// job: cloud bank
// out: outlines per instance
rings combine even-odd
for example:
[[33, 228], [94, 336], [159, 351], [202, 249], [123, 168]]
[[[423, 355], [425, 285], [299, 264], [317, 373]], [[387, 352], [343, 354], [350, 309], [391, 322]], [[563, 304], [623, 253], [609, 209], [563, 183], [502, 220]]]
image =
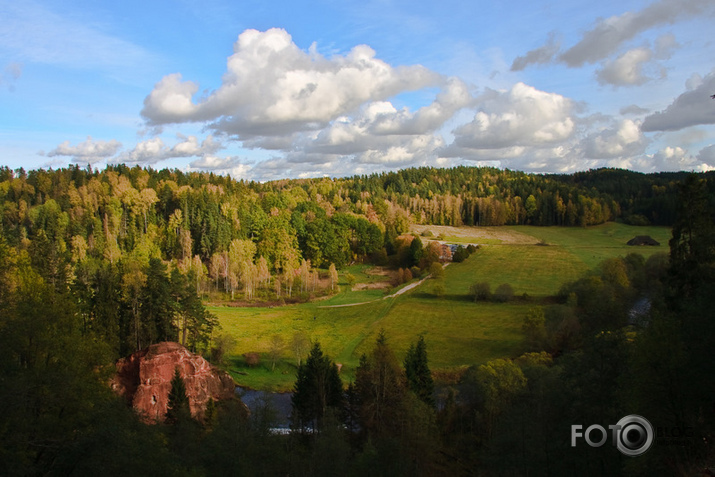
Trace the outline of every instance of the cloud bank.
[[[302, 51], [284, 29], [262, 31], [248, 30], [240, 34], [216, 88], [211, 90], [176, 73], [164, 76], [145, 97], [141, 114], [149, 130], [158, 134], [123, 150], [120, 141], [86, 141], [75, 146], [65, 141], [47, 155], [71, 157], [74, 162], [122, 163], [151, 166], [168, 159], [189, 158], [187, 170], [203, 170], [260, 180], [328, 175], [339, 176], [368, 173], [414, 166], [448, 166], [460, 164], [486, 164], [538, 172], [570, 172], [591, 167], [626, 167], [644, 171], [684, 168], [702, 170], [715, 167], [712, 147], [697, 152], [660, 143], [643, 133], [672, 131], [698, 125], [715, 124], [715, 101], [702, 99], [715, 92], [715, 71], [703, 78], [695, 75], [687, 82], [687, 91], [674, 99], [671, 105], [656, 113], [635, 103], [620, 109], [620, 116], [589, 112], [587, 104], [519, 81], [501, 89], [468, 84], [460, 78], [443, 76], [420, 65], [394, 66], [378, 58], [374, 50], [362, 44], [345, 53], [328, 57], [318, 53], [316, 45]], [[661, 64], [679, 45], [671, 33], [621, 52], [620, 47], [640, 32], [671, 21], [665, 17], [674, 11], [673, 1], [662, 0], [634, 13], [630, 12], [600, 21], [576, 44], [563, 52], [555, 32], [546, 44], [513, 61], [511, 71], [519, 71], [530, 65], [560, 62], [572, 67], [600, 61], [595, 70], [598, 83], [615, 87], [638, 86], [665, 76]], [[178, 128], [186, 125], [201, 127], [208, 136], [180, 135], [173, 141], [158, 136], [165, 127]], [[708, 9], [705, 1], [689, 0], [675, 18], [683, 18]], [[417, 107], [399, 106], [404, 96], [416, 92], [422, 101]], [[234, 153], [237, 147], [250, 152], [251, 160]], [[230, 149], [224, 157], [216, 154], [222, 149]]]

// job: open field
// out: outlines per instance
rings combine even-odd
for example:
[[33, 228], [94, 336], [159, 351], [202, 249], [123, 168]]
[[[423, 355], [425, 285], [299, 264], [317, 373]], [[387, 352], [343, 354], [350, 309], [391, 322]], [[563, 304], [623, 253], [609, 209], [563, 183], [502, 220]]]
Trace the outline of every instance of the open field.
[[[574, 280], [606, 258], [637, 252], [646, 256], [659, 252], [667, 253], [670, 229], [658, 227], [633, 227], [615, 223], [586, 228], [496, 227], [487, 228], [450, 228], [449, 234], [440, 231], [443, 227], [430, 226], [432, 233], [457, 236], [467, 239], [480, 236], [494, 242], [483, 246], [465, 262], [452, 264], [445, 269], [445, 295], [439, 298], [433, 295], [434, 280], [429, 280], [400, 296], [384, 299], [385, 289], [346, 290], [328, 299], [304, 304], [270, 308], [245, 308], [211, 307], [210, 311], [218, 316], [223, 328], [221, 332], [234, 336], [238, 343], [233, 351], [230, 370], [239, 384], [257, 389], [286, 391], [291, 388], [295, 379], [296, 360], [290, 346], [294, 334], [301, 332], [320, 342], [324, 351], [336, 361], [343, 364], [342, 375], [346, 383], [352, 379], [361, 354], [369, 351], [379, 330], [384, 328], [390, 343], [400, 359], [419, 334], [425, 334], [431, 368], [449, 371], [501, 357], [513, 357], [521, 353], [521, 322], [530, 307], [557, 292], [563, 283]], [[517, 297], [527, 294], [529, 298], [503, 304], [471, 302], [467, 296], [470, 285], [480, 281], [489, 281], [493, 291], [501, 283], [510, 283]], [[341, 290], [348, 289], [343, 275], [348, 271], [354, 275], [357, 283], [378, 283], [386, 277], [370, 266], [356, 265], [341, 271]], [[286, 346], [275, 371], [270, 371], [270, 340], [275, 335], [281, 336]], [[660, 247], [629, 247], [624, 243], [635, 235], [649, 235], [662, 243]], [[256, 351], [262, 355], [262, 363], [254, 368], [247, 368], [241, 355]], [[329, 308], [324, 306], [369, 301], [359, 306]]]
[[[601, 225], [583, 228], [543, 227], [515, 226], [517, 227], [509, 227], [516, 231], [530, 234], [538, 239], [560, 247], [573, 256], [579, 259], [589, 268], [593, 268], [600, 262], [608, 257], [623, 256], [635, 252], [647, 257], [655, 253], [669, 253], [668, 241], [671, 237], [671, 230], [667, 227], [650, 226], [638, 227], [614, 223], [607, 223]], [[660, 246], [655, 247], [645, 246], [637, 247], [627, 246], [626, 242], [637, 235], [649, 235], [660, 243]]]
[[440, 235], [444, 237], [438, 239], [453, 243], [498, 244], [520, 244], [524, 245], [537, 243], [539, 241], [528, 233], [517, 230], [513, 227], [461, 227], [430, 225], [420, 225], [416, 224], [412, 226], [412, 230], [419, 235], [423, 234], [426, 230], [432, 232], [433, 237], [424, 237], [423, 240], [437, 239]]

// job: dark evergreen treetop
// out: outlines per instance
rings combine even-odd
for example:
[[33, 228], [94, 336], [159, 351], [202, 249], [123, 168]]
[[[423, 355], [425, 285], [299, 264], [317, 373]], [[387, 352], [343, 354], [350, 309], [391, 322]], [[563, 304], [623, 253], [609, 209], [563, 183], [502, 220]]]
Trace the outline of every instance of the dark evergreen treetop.
[[171, 389], [168, 398], [168, 402], [166, 416], [166, 423], [173, 424], [183, 419], [190, 418], [191, 416], [188, 397], [187, 397], [185, 384], [178, 367], [175, 370], [171, 383]]
[[324, 355], [318, 342], [315, 342], [308, 357], [304, 363], [299, 366], [293, 394], [291, 398], [293, 407], [293, 420], [295, 425], [300, 428], [308, 427], [319, 428], [325, 415], [331, 408], [336, 411], [341, 411], [344, 403], [343, 388], [336, 365], [329, 357]]
[[409, 389], [413, 392], [424, 402], [434, 407], [434, 382], [429, 368], [425, 341], [423, 335], [420, 335], [416, 343], [411, 344], [407, 352], [404, 362], [404, 367]]

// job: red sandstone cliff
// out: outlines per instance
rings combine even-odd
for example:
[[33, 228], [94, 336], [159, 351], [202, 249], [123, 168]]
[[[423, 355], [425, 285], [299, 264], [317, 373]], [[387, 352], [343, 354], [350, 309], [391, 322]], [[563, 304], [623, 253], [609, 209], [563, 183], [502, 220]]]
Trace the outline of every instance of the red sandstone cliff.
[[185, 383], [192, 416], [202, 418], [210, 397], [216, 401], [235, 398], [235, 384], [229, 374], [217, 369], [200, 356], [193, 353], [180, 344], [173, 342], [162, 342], [148, 347], [118, 361], [116, 365], [116, 374], [111, 383], [113, 389], [128, 400], [136, 411], [148, 422], [163, 421], [167, 409], [168, 395], [171, 389], [171, 380], [177, 366]]

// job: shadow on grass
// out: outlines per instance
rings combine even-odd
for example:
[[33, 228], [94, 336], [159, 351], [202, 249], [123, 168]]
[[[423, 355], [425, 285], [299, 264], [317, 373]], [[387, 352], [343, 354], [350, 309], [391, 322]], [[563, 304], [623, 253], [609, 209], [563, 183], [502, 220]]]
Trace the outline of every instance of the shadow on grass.
[[439, 300], [455, 302], [471, 302], [476, 304], [481, 303], [500, 304], [498, 303], [511, 304], [531, 304], [535, 306], [545, 306], [562, 303], [563, 300], [557, 296], [533, 296], [525, 295], [515, 296], [506, 301], [498, 301], [494, 299], [490, 300], [482, 300], [475, 302], [472, 296], [461, 294], [450, 294], [446, 293], [442, 296], [438, 296], [428, 291], [412, 292], [411, 298], [424, 299]]

